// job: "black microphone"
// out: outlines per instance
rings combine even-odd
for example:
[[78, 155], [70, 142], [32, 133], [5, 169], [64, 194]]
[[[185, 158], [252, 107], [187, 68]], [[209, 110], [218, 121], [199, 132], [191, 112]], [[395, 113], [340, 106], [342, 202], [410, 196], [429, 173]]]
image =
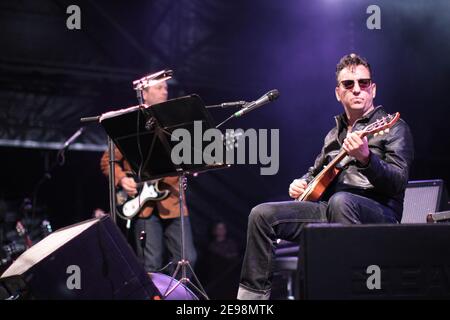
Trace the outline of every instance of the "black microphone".
[[278, 98], [279, 96], [279, 92], [277, 89], [273, 89], [258, 99], [249, 103], [244, 106], [244, 108], [233, 114], [234, 117], [238, 117], [243, 115], [257, 108], [274, 100]]

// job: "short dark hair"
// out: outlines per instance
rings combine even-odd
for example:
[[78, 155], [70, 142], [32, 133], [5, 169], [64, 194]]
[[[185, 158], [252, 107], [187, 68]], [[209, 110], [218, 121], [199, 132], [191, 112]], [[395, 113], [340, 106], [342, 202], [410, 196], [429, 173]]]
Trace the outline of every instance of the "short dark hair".
[[346, 55], [342, 57], [336, 67], [336, 78], [337, 84], [339, 84], [338, 79], [339, 73], [345, 68], [351, 66], [356, 67], [354, 66], [362, 65], [366, 67], [369, 71], [371, 77], [372, 79], [372, 70], [370, 65], [365, 58], [362, 57], [354, 53], [352, 53]]

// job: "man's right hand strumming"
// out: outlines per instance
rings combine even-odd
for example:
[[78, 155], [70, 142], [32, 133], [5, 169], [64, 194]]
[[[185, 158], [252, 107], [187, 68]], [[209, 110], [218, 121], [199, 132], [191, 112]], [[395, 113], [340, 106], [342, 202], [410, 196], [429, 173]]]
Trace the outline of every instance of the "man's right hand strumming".
[[136, 183], [133, 178], [129, 177], [123, 177], [120, 181], [120, 185], [129, 196], [133, 196], [137, 194], [137, 187]]
[[289, 189], [289, 196], [295, 199], [301, 196], [305, 190], [307, 186], [307, 184], [306, 180], [302, 179], [296, 179], [290, 184]]

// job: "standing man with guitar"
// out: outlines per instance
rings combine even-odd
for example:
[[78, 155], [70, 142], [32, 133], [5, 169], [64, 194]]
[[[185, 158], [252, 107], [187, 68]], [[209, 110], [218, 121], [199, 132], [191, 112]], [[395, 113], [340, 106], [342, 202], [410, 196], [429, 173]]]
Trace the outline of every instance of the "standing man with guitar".
[[[164, 257], [168, 256], [171, 262], [175, 263], [181, 260], [181, 231], [179, 197], [179, 177], [167, 177], [159, 181], [157, 185], [148, 184], [141, 189], [131, 174], [131, 167], [117, 148], [115, 148], [115, 183], [130, 199], [126, 202], [133, 206], [137, 203], [137, 214], [132, 227], [137, 255], [142, 261], [146, 272], [157, 272], [165, 265]], [[168, 87], [165, 81], [143, 88], [142, 97], [145, 105], [151, 108], [151, 105], [167, 101], [168, 95]], [[185, 248], [185, 256], [193, 268], [197, 256], [193, 241], [191, 227], [188, 217], [184, 218], [185, 236], [184, 240]], [[101, 170], [105, 175], [109, 175], [109, 155], [106, 151], [101, 158]], [[152, 196], [155, 201], [142, 201]], [[183, 203], [185, 215], [187, 215], [187, 206]], [[135, 214], [125, 214], [131, 219]], [[167, 255], [165, 249], [169, 250]]]
[[253, 208], [249, 216], [246, 253], [244, 257], [238, 294], [238, 299], [269, 299], [271, 286], [271, 269], [276, 239], [282, 239], [295, 242], [300, 242], [300, 235], [305, 223], [324, 222], [348, 224], [381, 223], [399, 223], [402, 216], [404, 194], [413, 157], [413, 141], [408, 125], [396, 115], [388, 116], [381, 106], [374, 107], [373, 100], [376, 94], [376, 85], [372, 79], [372, 70], [366, 60], [354, 53], [341, 58], [336, 69], [337, 84], [335, 90], [336, 99], [343, 105], [344, 113], [336, 117], [336, 126], [326, 135], [321, 152], [306, 174], [292, 182], [289, 187], [289, 194], [295, 201], [264, 203]]

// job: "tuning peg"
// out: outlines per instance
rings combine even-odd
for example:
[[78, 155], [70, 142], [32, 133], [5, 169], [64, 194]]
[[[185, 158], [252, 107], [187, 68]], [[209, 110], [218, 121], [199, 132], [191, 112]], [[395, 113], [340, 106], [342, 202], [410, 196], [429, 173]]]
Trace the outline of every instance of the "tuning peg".
[[389, 130], [391, 129], [387, 128], [383, 131], [385, 131], [385, 133], [389, 133]]
[[377, 133], [378, 132], [374, 133], [374, 137], [375, 137], [379, 134]]

